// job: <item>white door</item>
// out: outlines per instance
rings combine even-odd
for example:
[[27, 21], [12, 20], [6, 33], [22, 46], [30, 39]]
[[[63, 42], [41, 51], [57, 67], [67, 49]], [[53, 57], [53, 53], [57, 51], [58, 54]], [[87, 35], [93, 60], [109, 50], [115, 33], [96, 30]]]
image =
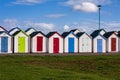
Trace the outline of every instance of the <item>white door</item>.
[[82, 38], [82, 52], [88, 52], [89, 50], [89, 38]]

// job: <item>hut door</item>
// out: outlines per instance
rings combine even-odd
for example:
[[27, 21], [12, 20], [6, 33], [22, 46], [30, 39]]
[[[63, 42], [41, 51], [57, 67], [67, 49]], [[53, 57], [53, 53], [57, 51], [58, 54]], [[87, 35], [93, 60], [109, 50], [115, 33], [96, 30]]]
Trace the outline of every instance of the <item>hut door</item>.
[[59, 53], [59, 38], [54, 38], [53, 43], [54, 41], [53, 48], [54, 53]]
[[25, 52], [25, 37], [18, 37], [18, 52]]
[[1, 37], [1, 52], [8, 52], [8, 37]]
[[69, 38], [68, 45], [69, 54], [70, 53], [74, 53], [74, 38]]
[[82, 41], [82, 51], [84, 52], [88, 52], [89, 48], [88, 42], [88, 38], [83, 38]]
[[37, 51], [42, 51], [43, 49], [43, 37], [37, 36]]
[[102, 52], [102, 39], [97, 39], [97, 52]]
[[111, 38], [111, 51], [116, 51], [116, 38]]

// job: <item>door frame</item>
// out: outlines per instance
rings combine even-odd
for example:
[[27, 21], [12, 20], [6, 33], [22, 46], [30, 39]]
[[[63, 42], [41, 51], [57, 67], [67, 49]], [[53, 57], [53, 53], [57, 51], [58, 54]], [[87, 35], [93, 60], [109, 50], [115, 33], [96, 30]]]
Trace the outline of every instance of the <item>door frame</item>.
[[[18, 39], [18, 53], [24, 53], [26, 50], [26, 40], [25, 36], [19, 36]], [[22, 40], [19, 39], [24, 39]], [[22, 41], [23, 41], [23, 42], [22, 43]], [[22, 45], [22, 46], [21, 47], [21, 45]]]
[[97, 39], [97, 51], [98, 53], [102, 53], [103, 51], [103, 46], [102, 43], [103, 45], [103, 40], [101, 39]]
[[[74, 47], [75, 49], [74, 43], [75, 45], [75, 39], [73, 37], [69, 37], [68, 40], [68, 52], [70, 53], [74, 53]], [[71, 45], [71, 43], [72, 43], [72, 44]]]
[[[8, 37], [6, 36], [2, 36], [1, 39], [1, 52], [8, 52]], [[6, 42], [5, 40], [6, 38]]]
[[59, 52], [59, 51], [60, 45], [59, 47], [60, 43], [60, 39], [58, 38], [53, 38], [53, 52], [54, 54], [58, 54]]
[[43, 51], [43, 36], [37, 36], [36, 43], [37, 44], [36, 47], [38, 52], [41, 51]]

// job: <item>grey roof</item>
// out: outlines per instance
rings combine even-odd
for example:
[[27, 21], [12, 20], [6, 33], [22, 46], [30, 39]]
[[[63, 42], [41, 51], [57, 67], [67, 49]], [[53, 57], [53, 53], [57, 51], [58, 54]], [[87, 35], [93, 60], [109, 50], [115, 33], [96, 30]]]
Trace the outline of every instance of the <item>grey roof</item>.
[[71, 32], [74, 32], [79, 29], [73, 29], [69, 32], [73, 31]]
[[13, 34], [11, 35], [13, 36], [17, 35], [21, 30], [19, 31], [17, 31]]
[[82, 36], [82, 35], [86, 32], [80, 32], [75, 35], [78, 37]]
[[20, 28], [16, 27], [14, 28], [13, 28], [7, 32], [9, 33], [15, 29], [22, 30]]
[[24, 31], [26, 32], [30, 30], [30, 29], [34, 29], [36, 32], [37, 30], [32, 27], [30, 28], [29, 28], [26, 30]]
[[66, 37], [71, 33], [77, 38], [79, 38], [72, 32], [65, 32], [61, 34], [63, 35], [62, 36], [65, 38]]
[[109, 38], [111, 35], [115, 33], [115, 31], [110, 31], [112, 32], [107, 32], [103, 35], [105, 38]]
[[94, 38], [99, 35], [102, 30], [106, 32], [104, 29], [98, 29], [100, 30], [96, 30], [90, 35], [93, 39]]
[[8, 31], [6, 29], [1, 26], [0, 27], [1, 28], [6, 31]]
[[30, 37], [33, 37], [39, 33], [43, 35], [44, 36], [46, 35], [40, 31], [37, 31], [32, 33], [31, 32]]
[[62, 36], [65, 38], [70, 32], [65, 32], [61, 34], [63, 35]]
[[11, 35], [6, 31], [0, 31], [0, 34], [5, 33], [9, 35], [10, 37]]
[[52, 32], [50, 32], [45, 36], [48, 38], [55, 34], [56, 33], [63, 38], [63, 36], [62, 36], [56, 31]]

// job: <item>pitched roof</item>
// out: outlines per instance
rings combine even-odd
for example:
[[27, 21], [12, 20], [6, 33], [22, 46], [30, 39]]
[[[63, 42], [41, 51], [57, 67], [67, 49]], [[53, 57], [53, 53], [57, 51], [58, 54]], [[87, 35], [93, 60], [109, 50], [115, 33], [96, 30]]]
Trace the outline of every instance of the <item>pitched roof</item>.
[[9, 33], [15, 29], [22, 30], [20, 28], [16, 27], [14, 28], [13, 28], [7, 32]]
[[56, 33], [63, 38], [63, 36], [61, 36], [58, 32], [54, 31], [56, 32], [50, 32], [45, 36], [48, 38], [49, 38]]
[[115, 34], [116, 35], [114, 31], [110, 31], [112, 32], [108, 32], [103, 35], [105, 38], [109, 38], [112, 34]]
[[0, 34], [5, 33], [9, 35], [10, 37], [11, 35], [6, 31], [0, 31]]
[[32, 26], [31, 28], [29, 28], [26, 30], [24, 31], [26, 32], [30, 30], [30, 29], [34, 29], [36, 32], [36, 28], [35, 30]]
[[1, 28], [5, 31], [8, 31], [6, 29], [1, 26], [0, 27]]
[[104, 29], [98, 29], [100, 30], [96, 30], [90, 35], [94, 38], [99, 35], [102, 30], [105, 31]]
[[73, 29], [69, 32], [75, 32], [76, 30], [80, 30], [78, 29]]
[[11, 35], [13, 36], [17, 35], [17, 34], [21, 31], [17, 31], [13, 34]]
[[120, 34], [120, 31], [118, 31], [118, 34]]
[[44, 36], [46, 35], [40, 31], [37, 31], [32, 33], [31, 32], [30, 36], [33, 37], [39, 33], [43, 35]]
[[62, 34], [62, 35], [64, 38], [68, 36], [68, 35], [72, 33], [77, 39], [77, 36], [72, 32], [65, 32], [63, 33]]
[[120, 34], [116, 35], [119, 37], [120, 37]]
[[27, 35], [24, 31], [20, 30], [21, 31], [17, 31], [13, 34], [12, 35], [12, 36], [16, 36], [19, 32], [25, 33], [24, 34], [29, 37], [29, 35]]
[[70, 32], [65, 32], [61, 34], [63, 35], [62, 36], [65, 38]]
[[82, 35], [86, 32], [80, 32], [75, 35], [78, 37], [82, 36]]

